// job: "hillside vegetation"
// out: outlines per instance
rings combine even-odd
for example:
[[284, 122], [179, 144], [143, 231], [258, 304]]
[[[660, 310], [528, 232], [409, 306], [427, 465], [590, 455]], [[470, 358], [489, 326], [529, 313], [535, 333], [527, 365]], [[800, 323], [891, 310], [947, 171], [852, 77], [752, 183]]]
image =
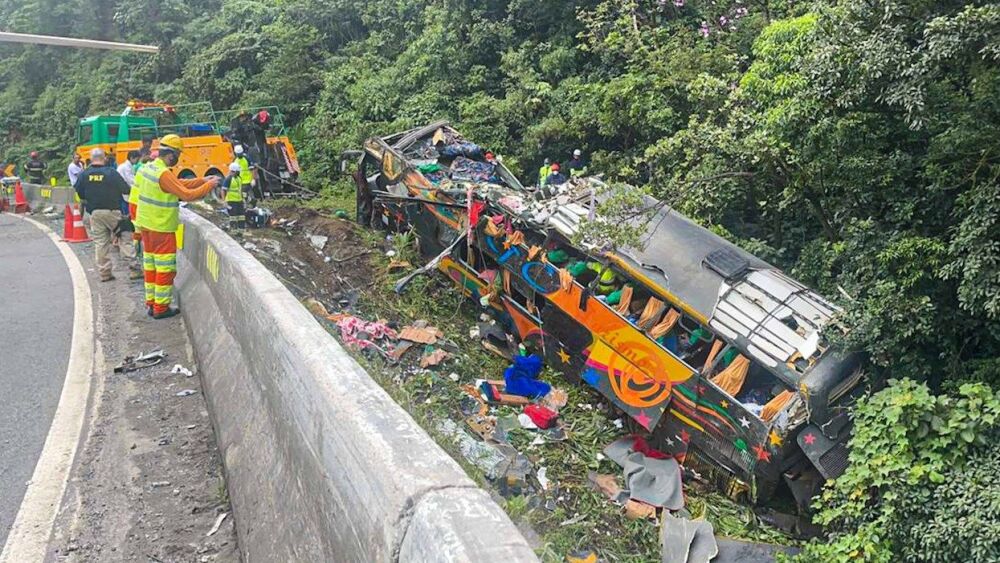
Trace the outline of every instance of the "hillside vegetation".
[[[342, 0], [7, 0], [0, 4], [0, 29], [159, 44], [159, 55], [0, 45], [0, 158], [20, 161], [35, 148], [61, 169], [66, 164], [78, 116], [121, 108], [129, 98], [181, 102], [209, 100], [218, 108], [276, 103], [289, 118], [309, 187], [342, 199], [348, 186], [339, 175], [339, 154], [367, 137], [443, 118], [502, 157], [510, 167], [531, 180], [545, 156], [562, 161], [580, 147], [597, 173], [640, 186], [839, 302], [852, 329], [845, 344], [868, 351], [873, 372], [898, 380], [861, 407], [852, 467], [821, 501], [821, 518], [837, 539], [811, 547], [804, 557], [822, 560], [991, 560], [1000, 557], [1000, 495], [995, 446], [1000, 365], [1000, 6], [993, 2], [938, 0], [634, 0], [566, 2], [547, 0], [451, 0], [375, 2]], [[962, 519], [976, 524], [913, 529], [906, 522]], [[960, 500], [977, 498], [993, 502], [965, 508]]]

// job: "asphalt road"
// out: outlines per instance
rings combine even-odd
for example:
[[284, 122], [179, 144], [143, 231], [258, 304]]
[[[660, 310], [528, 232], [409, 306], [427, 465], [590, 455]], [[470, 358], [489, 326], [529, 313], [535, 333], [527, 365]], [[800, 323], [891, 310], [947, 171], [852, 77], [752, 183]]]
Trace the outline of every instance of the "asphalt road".
[[29, 223], [0, 213], [0, 549], [5, 542], [42, 449], [59, 400], [69, 360], [73, 318], [73, 291], [69, 271], [55, 243], [41, 230]]

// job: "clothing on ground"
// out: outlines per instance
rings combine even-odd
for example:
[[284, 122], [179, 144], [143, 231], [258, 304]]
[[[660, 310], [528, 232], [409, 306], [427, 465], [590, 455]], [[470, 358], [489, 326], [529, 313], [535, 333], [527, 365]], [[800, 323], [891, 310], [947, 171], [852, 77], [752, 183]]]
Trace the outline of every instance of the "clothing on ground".
[[91, 214], [97, 209], [114, 210], [120, 210], [123, 197], [127, 197], [130, 187], [114, 168], [107, 166], [90, 166], [82, 172], [75, 186], [76, 192], [85, 205], [86, 210]]
[[176, 236], [174, 232], [164, 233], [142, 229], [144, 285], [146, 305], [153, 307], [154, 314], [165, 313], [172, 301], [173, 284], [176, 273]]
[[504, 370], [506, 393], [535, 398], [547, 395], [551, 389], [550, 385], [537, 379], [541, 371], [542, 365], [542, 357], [535, 355], [515, 356], [512, 365]]

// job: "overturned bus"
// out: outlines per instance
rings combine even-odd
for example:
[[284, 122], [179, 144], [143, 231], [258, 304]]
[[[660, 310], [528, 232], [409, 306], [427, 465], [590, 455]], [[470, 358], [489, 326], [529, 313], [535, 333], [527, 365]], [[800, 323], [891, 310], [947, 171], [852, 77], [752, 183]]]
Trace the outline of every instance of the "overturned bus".
[[582, 221], [592, 218], [600, 179], [580, 178], [544, 189], [524, 187], [505, 166], [443, 122], [387, 137], [368, 139], [357, 157], [356, 183], [359, 221], [366, 225], [415, 232], [421, 250], [469, 296], [487, 308], [510, 335], [543, 354], [546, 364], [572, 381], [592, 386], [650, 434], [655, 445], [686, 463], [718, 470], [730, 492], [761, 502], [770, 499], [783, 483], [803, 508], [825, 480], [839, 476], [846, 468], [850, 423], [848, 407], [861, 390], [861, 356], [832, 347], [823, 333], [838, 329], [834, 317], [838, 307], [771, 266], [654, 200], [643, 249], [602, 250], [572, 241]]

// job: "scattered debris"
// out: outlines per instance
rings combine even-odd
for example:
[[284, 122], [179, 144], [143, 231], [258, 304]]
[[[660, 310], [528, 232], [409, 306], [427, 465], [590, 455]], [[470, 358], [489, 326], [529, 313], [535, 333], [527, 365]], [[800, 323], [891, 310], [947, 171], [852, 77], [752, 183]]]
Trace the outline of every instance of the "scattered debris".
[[619, 439], [606, 447], [604, 451], [605, 455], [623, 468], [625, 481], [630, 499], [673, 510], [680, 510], [684, 505], [680, 467], [675, 458], [663, 456], [667, 459], [647, 456], [640, 449], [654, 455], [665, 455], [649, 448], [642, 439], [634, 436], [628, 436]]
[[171, 485], [171, 481], [155, 481], [151, 483], [151, 487], [155, 488], [159, 488], [166, 487]]
[[588, 472], [588, 479], [594, 487], [605, 495], [611, 501], [621, 504], [627, 503], [627, 495], [618, 484], [616, 476], [608, 474], [599, 474], [595, 472]]
[[211, 529], [207, 532], [206, 537], [209, 537], [215, 534], [220, 529], [221, 525], [228, 515], [228, 512], [222, 512], [216, 519]]
[[540, 467], [536, 473], [536, 477], [542, 489], [547, 491], [549, 489], [550, 483], [547, 477], [547, 467]]
[[394, 259], [390, 261], [390, 262], [387, 268], [389, 273], [394, 273], [403, 270], [407, 269], [412, 268], [412, 264], [408, 261]]
[[542, 399], [542, 405], [552, 411], [557, 413], [568, 403], [568, 395], [566, 391], [558, 388], [552, 388], [548, 394]]
[[503, 476], [508, 459], [508, 455], [493, 445], [477, 440], [465, 432], [451, 419], [442, 419], [436, 427], [441, 434], [448, 437], [457, 445], [462, 456], [470, 463], [482, 470], [487, 478], [496, 480]]
[[317, 316], [324, 317], [328, 317], [330, 314], [325, 306], [318, 300], [312, 297], [309, 297], [303, 301], [303, 305], [312, 313]]
[[134, 357], [130, 356], [126, 356], [119, 365], [114, 368], [114, 373], [126, 373], [160, 364], [166, 358], [167, 354], [162, 350], [157, 350]]
[[589, 550], [583, 550], [579, 551], [576, 551], [566, 556], [567, 563], [598, 563], [598, 558], [596, 552]]
[[662, 551], [662, 563], [709, 563], [718, 553], [718, 546], [716, 541], [712, 524], [705, 520], [690, 520], [673, 516], [665, 513], [662, 518], [660, 538]]
[[193, 376], [193, 372], [180, 364], [175, 364], [171, 371], [172, 374], [182, 374], [188, 377]]
[[184, 397], [192, 395], [196, 393], [197, 393], [197, 391], [192, 389], [185, 389], [175, 394], [175, 396], [180, 397]]
[[534, 424], [537, 428], [544, 429], [552, 428], [559, 414], [543, 406], [534, 404], [530, 404], [524, 407], [524, 413]]
[[490, 404], [511, 405], [525, 405], [530, 404], [530, 400], [522, 396], [506, 393], [506, 383], [503, 381], [478, 379], [476, 382], [476, 387], [484, 401]]
[[656, 508], [651, 505], [635, 500], [630, 499], [625, 503], [624, 510], [625, 517], [631, 520], [648, 519], [656, 517]]
[[330, 237], [319, 235], [309, 235], [308, 238], [311, 244], [316, 250], [321, 251], [324, 249]]
[[520, 413], [517, 417], [518, 422], [522, 428], [530, 430], [536, 430], [539, 428], [535, 423], [530, 416], [525, 413]]
[[340, 330], [341, 337], [346, 344], [355, 346], [360, 349], [371, 347], [380, 348], [375, 342], [384, 338], [398, 339], [397, 333], [383, 321], [374, 321], [370, 322], [351, 315], [345, 315], [337, 321], [337, 325]]
[[425, 368], [436, 366], [449, 357], [449, 353], [441, 349], [437, 349], [429, 347], [430, 351], [426, 349], [420, 361], [420, 367]]
[[399, 333], [398, 337], [403, 340], [406, 340], [423, 344], [435, 344], [439, 338], [443, 338], [443, 333], [435, 327], [429, 326], [418, 326], [416, 322], [414, 325], [404, 327]]
[[513, 357], [513, 364], [506, 369], [504, 373], [507, 393], [533, 398], [546, 396], [551, 389], [550, 385], [538, 379], [542, 368], [542, 357], [533, 354], [526, 356], [521, 355]]

